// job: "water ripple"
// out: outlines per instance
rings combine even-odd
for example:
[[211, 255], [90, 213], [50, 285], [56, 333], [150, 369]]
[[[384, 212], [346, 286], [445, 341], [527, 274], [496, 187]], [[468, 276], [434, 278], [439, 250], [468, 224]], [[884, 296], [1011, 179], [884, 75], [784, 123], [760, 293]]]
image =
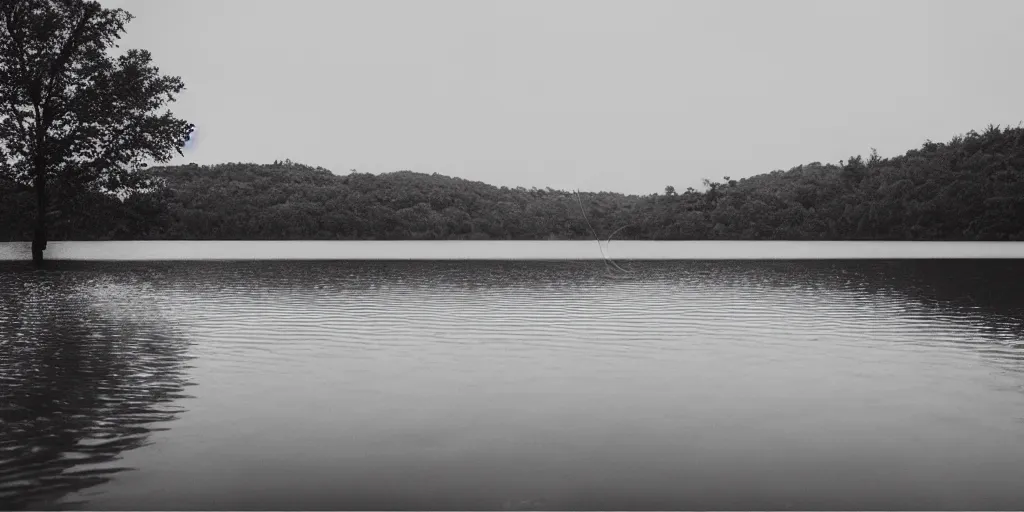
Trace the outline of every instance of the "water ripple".
[[[827, 422], [807, 411], [828, 406], [827, 389], [880, 411], [897, 408], [883, 396], [866, 392], [881, 388], [921, 390], [940, 385], [944, 374], [979, 380], [978, 387], [1024, 395], [1024, 302], [1007, 283], [1022, 272], [1006, 263], [985, 262], [985, 270], [958, 263], [729, 262], [631, 263], [632, 275], [610, 277], [599, 263], [322, 262], [262, 263], [197, 263], [79, 264], [44, 273], [0, 267], [0, 501], [12, 508], [51, 506], [133, 469], [118, 463], [123, 454], [148, 445], [155, 431], [172, 426], [190, 407], [188, 387], [197, 380], [199, 401], [209, 411], [255, 403], [245, 386], [276, 394], [276, 404], [309, 403], [309, 424], [316, 424], [314, 407], [343, 407], [361, 393], [376, 397], [361, 409], [373, 412], [406, 395], [402, 417], [413, 417], [418, 405], [466, 401], [459, 411], [501, 406], [529, 411], [551, 402], [548, 423], [583, 421], [556, 418], [561, 414], [596, 415], [613, 425], [612, 412], [604, 416], [564, 397], [573, 392], [637, 414], [669, 414], [673, 403], [703, 404], [718, 429], [740, 424], [745, 417], [768, 423], [786, 411]], [[755, 395], [776, 405], [770, 410], [721, 400]], [[918, 372], [903, 381], [892, 376], [899, 371]], [[494, 410], [490, 413], [513, 423], [517, 417]], [[268, 422], [278, 413], [253, 409]], [[975, 361], [996, 376], [972, 370]], [[500, 401], [511, 394], [532, 400]], [[300, 421], [290, 429], [315, 428]]]

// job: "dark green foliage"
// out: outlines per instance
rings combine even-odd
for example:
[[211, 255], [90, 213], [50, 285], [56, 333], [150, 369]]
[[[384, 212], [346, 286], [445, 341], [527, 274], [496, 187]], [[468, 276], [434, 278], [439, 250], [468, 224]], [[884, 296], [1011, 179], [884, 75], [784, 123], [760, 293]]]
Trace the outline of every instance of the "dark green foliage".
[[[638, 197], [604, 192], [575, 194], [567, 191], [498, 187], [462, 179], [404, 171], [381, 175], [354, 173], [338, 177], [327, 170], [291, 163], [163, 167], [146, 171], [161, 184], [156, 190], [133, 194], [123, 202], [99, 195], [77, 223], [61, 225], [60, 239], [329, 239], [348, 240], [403, 239], [593, 239], [580, 210], [580, 202], [601, 238], [669, 240], [703, 239], [832, 240], [1024, 240], [1024, 128], [990, 128], [983, 133], [971, 132], [946, 144], [928, 143], [899, 157], [884, 159], [874, 153], [866, 160], [856, 156], [838, 165], [814, 163], [739, 180], [705, 181], [705, 190], [666, 188], [666, 193]], [[0, 232], [2, 238], [24, 237], [25, 223], [16, 218]], [[8, 187], [3, 204], [29, 200]], [[113, 225], [87, 221], [87, 214], [117, 219]], [[0, 206], [0, 212], [19, 211], [17, 207]]]

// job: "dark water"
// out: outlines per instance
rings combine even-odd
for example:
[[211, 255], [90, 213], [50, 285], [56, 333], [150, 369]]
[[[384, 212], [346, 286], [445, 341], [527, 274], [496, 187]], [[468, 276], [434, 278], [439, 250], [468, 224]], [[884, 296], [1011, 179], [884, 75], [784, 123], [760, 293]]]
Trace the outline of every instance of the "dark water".
[[632, 274], [610, 276], [601, 262], [286, 262], [60, 263], [54, 271], [36, 272], [17, 262], [0, 265], [0, 508], [202, 509], [1022, 509], [1024, 497], [1024, 263], [1007, 261], [646, 262], [629, 264]]

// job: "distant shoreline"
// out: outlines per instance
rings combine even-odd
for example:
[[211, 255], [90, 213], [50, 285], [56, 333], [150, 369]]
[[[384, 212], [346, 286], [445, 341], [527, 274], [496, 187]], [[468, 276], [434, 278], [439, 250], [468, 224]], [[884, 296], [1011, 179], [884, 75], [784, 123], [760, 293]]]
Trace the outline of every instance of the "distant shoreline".
[[[208, 166], [188, 165], [150, 168], [140, 176], [149, 186], [122, 197], [96, 191], [78, 193], [72, 201], [55, 201], [48, 240], [432, 240], [521, 240], [742, 241], [752, 240], [831, 241], [1024, 241], [1024, 126], [1005, 129], [991, 126], [982, 133], [971, 131], [946, 143], [927, 142], [903, 155], [884, 159], [874, 152], [866, 159], [856, 156], [836, 164], [816, 162], [739, 179], [706, 180], [702, 190], [665, 187], [664, 192], [640, 196], [606, 192], [582, 192], [500, 187], [443, 175], [401, 171], [377, 175], [355, 172], [342, 176], [328, 170], [287, 161], [270, 164], [231, 163]], [[0, 240], [32, 240], [36, 196], [29, 185], [0, 182]]]
[[[698, 241], [614, 241], [610, 243], [593, 241], [468, 241], [464, 240], [410, 241], [383, 240], [373, 241], [161, 241], [50, 242], [46, 252], [50, 261], [124, 261], [283, 260], [394, 260], [417, 261], [441, 260], [456, 261], [600, 261], [607, 258], [614, 261], [663, 260], [806, 260], [895, 259], [1024, 259], [1024, 242], [892, 241], [771, 241], [704, 240]], [[29, 261], [31, 257], [29, 242], [0, 242], [0, 261]]]

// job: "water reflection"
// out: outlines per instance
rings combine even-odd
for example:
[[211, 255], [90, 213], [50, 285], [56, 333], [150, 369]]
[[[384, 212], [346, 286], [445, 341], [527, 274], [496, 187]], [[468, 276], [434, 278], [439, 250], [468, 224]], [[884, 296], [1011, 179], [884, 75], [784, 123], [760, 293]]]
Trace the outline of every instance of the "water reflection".
[[990, 337], [1011, 343], [1024, 337], [1024, 293], [1020, 293], [1020, 284], [1024, 279], [1024, 265], [1015, 260], [811, 260], [803, 261], [639, 261], [624, 263], [632, 272], [628, 274], [614, 272], [600, 262], [448, 261], [290, 261], [123, 263], [60, 263], [64, 269], [90, 268], [101, 272], [124, 268], [157, 276], [168, 294], [189, 294], [196, 301], [237, 293], [256, 302], [270, 297], [328, 303], [340, 296], [365, 294], [368, 305], [374, 296], [389, 295], [399, 302], [421, 300], [424, 294], [441, 306], [457, 303], [465, 293], [479, 300], [544, 296], [560, 300], [567, 295], [605, 292], [618, 300], [617, 307], [627, 309], [631, 300], [653, 306], [642, 299], [668, 301], [689, 293], [702, 294], [735, 312], [749, 306], [744, 300], [765, 292], [793, 295], [817, 296], [824, 307], [829, 300], [852, 300], [851, 304], [837, 306], [892, 304], [891, 312], [912, 316], [925, 313], [959, 322], [975, 322], [988, 326]]
[[[118, 464], [121, 453], [146, 445], [149, 436], [183, 411], [180, 400], [187, 384], [185, 360], [186, 344], [136, 297], [134, 304], [115, 294], [96, 293], [104, 278], [91, 273], [5, 271], [0, 289], [0, 421], [4, 427], [0, 439], [0, 501], [5, 509], [74, 507], [75, 503], [61, 503], [63, 496], [108, 482], [117, 473], [131, 469]], [[133, 283], [107, 283], [124, 287]]]
[[[803, 261], [627, 262], [631, 275], [609, 274], [602, 262], [262, 262], [58, 263], [55, 275], [0, 270], [0, 316], [5, 424], [18, 427], [2, 434], [4, 498], [23, 508], [111, 478], [126, 465], [116, 459], [162, 425], [160, 458], [139, 455], [131, 464], [144, 471], [110, 480], [102, 496], [66, 506], [111, 509], [685, 509], [1006, 509], [1024, 503], [1018, 482], [1024, 478], [1024, 397], [1020, 367], [1024, 297], [1017, 290], [1024, 268], [1007, 261]], [[196, 400], [179, 401], [189, 378], [203, 384]], [[169, 425], [185, 403], [191, 413]], [[186, 351], [199, 357], [187, 368]]]
[[[824, 301], [838, 293], [847, 297], [855, 297], [866, 305], [887, 305], [887, 310], [921, 329], [929, 328], [923, 323], [939, 321], [958, 327], [958, 335], [926, 340], [931, 345], [951, 344], [974, 352], [1005, 367], [1020, 370], [1024, 368], [1024, 294], [1020, 290], [1020, 283], [1024, 281], [1024, 266], [1019, 261], [937, 260], [861, 261], [812, 261], [734, 262], [728, 264], [733, 278], [741, 282], [762, 282], [774, 288], [808, 288], [820, 294]], [[720, 266], [712, 262], [707, 267]]]

